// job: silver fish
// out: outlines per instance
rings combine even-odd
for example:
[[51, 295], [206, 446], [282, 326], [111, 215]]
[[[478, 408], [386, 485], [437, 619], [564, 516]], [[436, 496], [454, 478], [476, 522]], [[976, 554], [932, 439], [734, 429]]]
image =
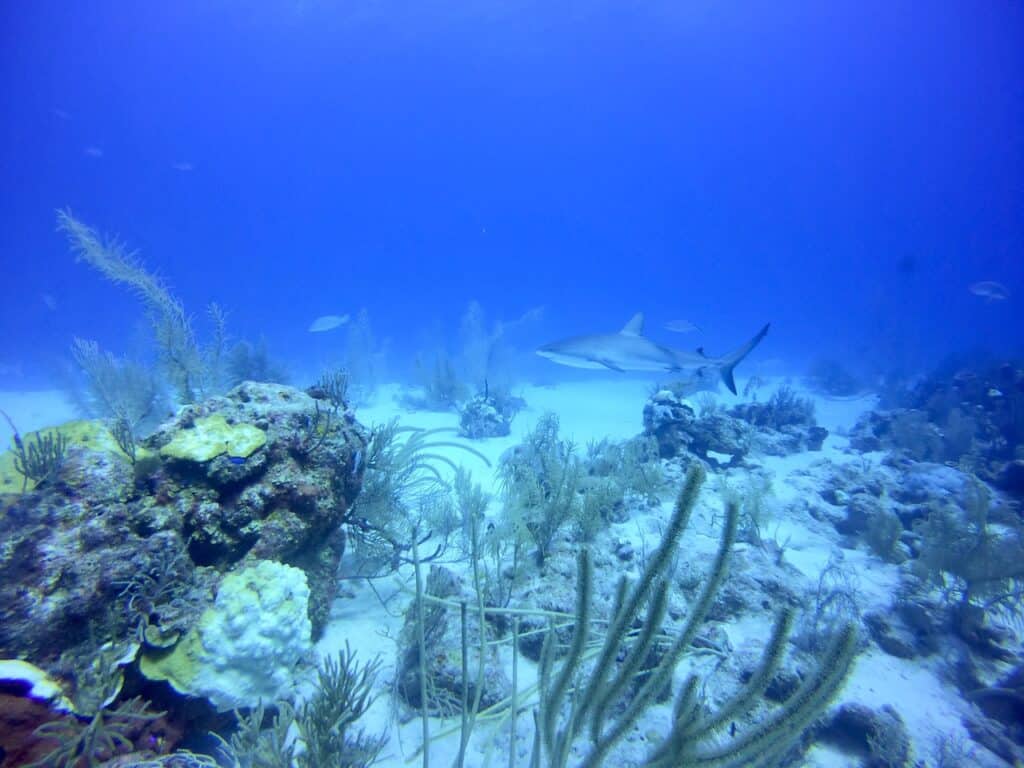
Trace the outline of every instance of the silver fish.
[[701, 332], [701, 330], [697, 325], [687, 320], [680, 319], [668, 322], [664, 326], [665, 329], [671, 332], [678, 333], [687, 333], [695, 331]]
[[968, 286], [971, 293], [984, 299], [988, 302], [1002, 301], [1009, 298], [1010, 294], [1009, 290], [1002, 284], [994, 281], [981, 281]]
[[326, 315], [319, 317], [312, 322], [308, 329], [309, 332], [323, 332], [332, 330], [341, 326], [349, 321], [349, 314], [342, 315]]

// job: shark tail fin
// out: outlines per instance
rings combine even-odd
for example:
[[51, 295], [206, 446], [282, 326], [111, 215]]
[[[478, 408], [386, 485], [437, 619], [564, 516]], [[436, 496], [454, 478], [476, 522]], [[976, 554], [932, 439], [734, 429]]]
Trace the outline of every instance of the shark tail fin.
[[757, 334], [742, 346], [731, 354], [724, 357], [721, 361], [720, 373], [723, 381], [729, 390], [735, 395], [737, 391], [733, 375], [733, 371], [737, 364], [745, 358], [761, 341], [768, 332], [770, 323], [764, 326]]

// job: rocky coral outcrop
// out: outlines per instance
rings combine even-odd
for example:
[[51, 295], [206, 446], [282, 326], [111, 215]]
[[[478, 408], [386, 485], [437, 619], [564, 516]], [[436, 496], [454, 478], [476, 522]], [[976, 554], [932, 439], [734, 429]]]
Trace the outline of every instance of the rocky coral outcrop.
[[[421, 694], [421, 669], [426, 671], [427, 710], [434, 714], [450, 716], [461, 711], [463, 690], [463, 663], [470, 671], [468, 697], [471, 702], [479, 696], [481, 709], [496, 704], [511, 693], [511, 684], [501, 664], [496, 663], [494, 647], [489, 645], [479, 692], [476, 672], [480, 664], [480, 632], [489, 632], [489, 625], [480, 623], [478, 613], [471, 608], [467, 613], [467, 656], [463, 660], [462, 630], [458, 612], [438, 604], [424, 603], [423, 618], [423, 632], [426, 655], [421, 666], [417, 627], [420, 619], [414, 602], [407, 612], [400, 643], [396, 690], [405, 702], [415, 710], [424, 707]], [[469, 606], [475, 605], [475, 598], [452, 571], [433, 565], [425, 581], [425, 593], [433, 597], [453, 601], [465, 600]]]
[[798, 397], [784, 387], [768, 401], [742, 404], [726, 411], [712, 405], [695, 410], [680, 394], [666, 388], [654, 393], [645, 404], [643, 418], [645, 434], [655, 437], [662, 459], [691, 453], [713, 466], [737, 466], [750, 453], [781, 456], [799, 452], [820, 450], [829, 432], [816, 424], [812, 402]]
[[847, 702], [838, 707], [821, 729], [821, 737], [838, 745], [846, 751], [856, 753], [862, 757], [865, 768], [892, 768], [909, 765], [911, 753], [910, 736], [903, 720], [895, 709], [887, 705], [874, 709], [859, 702]]
[[690, 453], [715, 466], [724, 466], [738, 464], [750, 450], [754, 430], [741, 420], [720, 411], [716, 411], [700, 415], [680, 396], [667, 389], [663, 389], [653, 394], [643, 408], [643, 421], [645, 434], [653, 437], [657, 442], [660, 458], [669, 458]]
[[993, 366], [974, 368], [942, 368], [909, 389], [889, 394], [886, 403], [890, 409], [866, 413], [851, 432], [851, 446], [858, 450], [887, 450], [917, 461], [945, 462], [968, 466], [981, 478], [1018, 497], [1024, 494], [1024, 471], [1017, 465], [1024, 460], [1024, 369], [1012, 362]]
[[246, 382], [225, 395], [185, 408], [140, 446], [134, 462], [108, 441], [70, 442], [62, 469], [56, 477], [29, 493], [4, 495], [0, 527], [0, 657], [27, 658], [66, 682], [84, 686], [98, 646], [109, 640], [169, 648], [195, 626], [227, 572], [268, 560], [302, 569], [309, 588], [308, 613], [314, 637], [322, 630], [336, 586], [335, 573], [345, 545], [343, 524], [361, 485], [366, 435], [349, 411], [318, 401], [293, 387]]
[[813, 400], [799, 396], [790, 386], [782, 385], [767, 401], [743, 403], [730, 409], [729, 414], [748, 423], [756, 429], [754, 441], [755, 450], [768, 455], [782, 456], [805, 451], [820, 451], [829, 432], [817, 424]]
[[493, 398], [481, 394], [474, 397], [461, 406], [459, 410], [459, 435], [471, 439], [481, 439], [493, 437], [503, 437], [510, 434], [513, 414], [500, 409], [501, 404]]

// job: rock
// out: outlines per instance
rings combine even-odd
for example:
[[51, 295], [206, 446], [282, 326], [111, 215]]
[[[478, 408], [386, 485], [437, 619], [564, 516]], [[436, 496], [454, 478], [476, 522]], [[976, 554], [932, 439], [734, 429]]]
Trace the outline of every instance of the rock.
[[995, 484], [1004, 491], [1016, 497], [1024, 497], [1024, 460], [1019, 459], [1005, 463], [994, 479]]
[[495, 399], [481, 394], [474, 397], [460, 408], [459, 429], [460, 436], [472, 439], [480, 439], [494, 437], [503, 437], [510, 434], [510, 427], [514, 411], [510, 413], [503, 412]]
[[645, 433], [656, 440], [660, 457], [668, 458], [687, 453], [693, 454], [715, 466], [734, 465], [739, 463], [750, 450], [753, 429], [744, 422], [722, 412], [709, 413], [698, 417], [693, 410], [682, 398], [668, 390], [661, 390], [649, 398], [644, 407], [643, 420]]
[[[164, 649], [196, 628], [203, 613], [214, 604], [214, 589], [230, 571], [268, 560], [302, 570], [309, 588], [308, 615], [314, 639], [322, 631], [337, 585], [337, 566], [345, 546], [344, 525], [362, 481], [366, 434], [349, 411], [327, 409], [299, 390], [281, 385], [246, 382], [225, 395], [186, 407], [136, 447], [135, 464], [106, 431], [88, 423], [73, 423], [65, 464], [56, 479], [26, 493], [3, 495], [0, 513], [0, 656], [29, 659], [53, 675], [79, 684], [67, 692], [74, 700], [95, 698], [88, 687], [98, 646], [136, 636]], [[203, 429], [224, 438], [193, 441]]]
[[784, 456], [805, 451], [820, 451], [829, 431], [816, 424], [812, 401], [796, 396], [791, 389], [783, 387], [767, 402], [744, 403], [729, 410], [729, 415], [747, 422], [754, 428], [753, 444], [755, 449], [768, 455]]
[[924, 504], [934, 501], [949, 500], [961, 505], [966, 502], [968, 476], [956, 469], [944, 465], [921, 462], [915, 464], [900, 476], [898, 484], [891, 490], [892, 498], [903, 504]]
[[[852, 519], [847, 523], [843, 523], [854, 529], [860, 529], [866, 522], [871, 510], [864, 507], [873, 506], [868, 499], [879, 500], [887, 490], [884, 474], [869, 466], [853, 462], [837, 464], [826, 461], [823, 465], [822, 482], [819, 492], [823, 500], [833, 507], [843, 508], [843, 520], [850, 515], [845, 510], [854, 500], [859, 509], [854, 510]], [[833, 510], [824, 510], [825, 517], [835, 520], [835, 515]]]
[[862, 757], [867, 768], [896, 768], [908, 765], [910, 757], [910, 740], [905, 724], [895, 709], [887, 705], [875, 710], [864, 704], [847, 701], [839, 707], [820, 731], [820, 737], [837, 745], [845, 751], [856, 753]]
[[967, 693], [966, 698], [974, 703], [989, 720], [1002, 723], [1006, 729], [1005, 734], [1018, 745], [1024, 745], [1024, 665], [1018, 661], [1013, 668], [993, 685], [980, 687]]
[[[463, 660], [462, 631], [459, 609], [427, 601], [424, 605], [424, 637], [428, 700], [425, 707], [431, 714], [449, 716], [460, 713], [463, 691]], [[468, 691], [469, 701], [475, 701], [477, 673], [480, 662], [480, 631], [487, 632], [487, 624], [481, 625], [474, 609], [475, 601], [468, 592], [464, 594], [462, 582], [447, 569], [434, 565], [425, 582], [425, 592], [435, 597], [458, 601], [464, 598], [469, 606], [467, 613], [467, 656], [465, 661], [470, 671]], [[407, 612], [400, 640], [396, 691], [409, 706], [417, 710], [422, 708], [420, 672], [421, 668], [417, 629], [418, 618], [414, 601]], [[511, 693], [511, 684], [496, 656], [496, 646], [488, 647], [484, 668], [483, 684], [479, 693], [481, 710], [496, 704]]]
[[1009, 738], [1002, 723], [975, 713], [969, 713], [962, 718], [962, 723], [973, 740], [1006, 761], [1008, 765], [1017, 765], [1024, 764], [1024, 748], [1018, 743]]
[[[789, 699], [798, 688], [801, 681], [801, 674], [791, 666], [787, 664], [780, 668], [773, 676], [765, 690], [765, 697], [769, 700], [778, 703], [782, 703]], [[751, 669], [745, 676], [744, 682], [750, 678]]]
[[808, 451], [818, 451], [822, 450], [824, 441], [829, 435], [828, 430], [820, 426], [812, 426], [807, 431], [806, 443]]
[[867, 493], [859, 492], [850, 496], [845, 506], [845, 518], [835, 525], [836, 530], [843, 535], [860, 535], [867, 531], [872, 518], [883, 514], [884, 510], [880, 501]]
[[649, 398], [643, 409], [643, 422], [645, 434], [655, 437], [661, 458], [671, 458], [687, 450], [689, 442], [686, 426], [694, 421], [696, 416], [692, 408], [681, 399], [668, 390], [660, 390]]
[[633, 545], [629, 542], [625, 540], [621, 540], [616, 543], [614, 552], [616, 557], [621, 561], [625, 562], [629, 562], [633, 560], [636, 554]]
[[766, 430], [762, 429], [754, 434], [753, 443], [755, 450], [760, 453], [771, 456], [786, 456], [803, 451], [805, 444], [798, 429], [787, 427], [784, 431]]
[[882, 650], [888, 654], [899, 658], [910, 659], [916, 658], [919, 654], [914, 635], [901, 623], [893, 623], [882, 611], [865, 614], [864, 621], [867, 626], [872, 637]]

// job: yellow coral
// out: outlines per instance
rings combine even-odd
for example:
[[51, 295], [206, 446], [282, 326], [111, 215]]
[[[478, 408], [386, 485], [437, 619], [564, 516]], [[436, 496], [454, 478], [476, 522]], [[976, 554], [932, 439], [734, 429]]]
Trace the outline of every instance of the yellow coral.
[[[118, 454], [123, 457], [128, 458], [104, 422], [99, 420], [76, 420], [54, 427], [48, 427], [22, 435], [22, 441], [26, 446], [38, 438], [54, 433], [60, 433], [66, 438], [69, 446], [80, 446], [93, 451], [101, 451]], [[22, 491], [23, 477], [15, 468], [16, 455], [13, 449], [0, 454], [0, 494], [16, 494]], [[150, 454], [139, 445], [137, 451], [137, 458], [143, 458]], [[32, 490], [35, 486], [35, 481], [28, 480], [25, 490]]]
[[208, 417], [197, 419], [192, 428], [180, 430], [160, 451], [161, 456], [197, 462], [206, 462], [222, 454], [244, 458], [249, 456], [266, 444], [266, 433], [248, 423], [230, 425], [222, 414], [215, 414]]

